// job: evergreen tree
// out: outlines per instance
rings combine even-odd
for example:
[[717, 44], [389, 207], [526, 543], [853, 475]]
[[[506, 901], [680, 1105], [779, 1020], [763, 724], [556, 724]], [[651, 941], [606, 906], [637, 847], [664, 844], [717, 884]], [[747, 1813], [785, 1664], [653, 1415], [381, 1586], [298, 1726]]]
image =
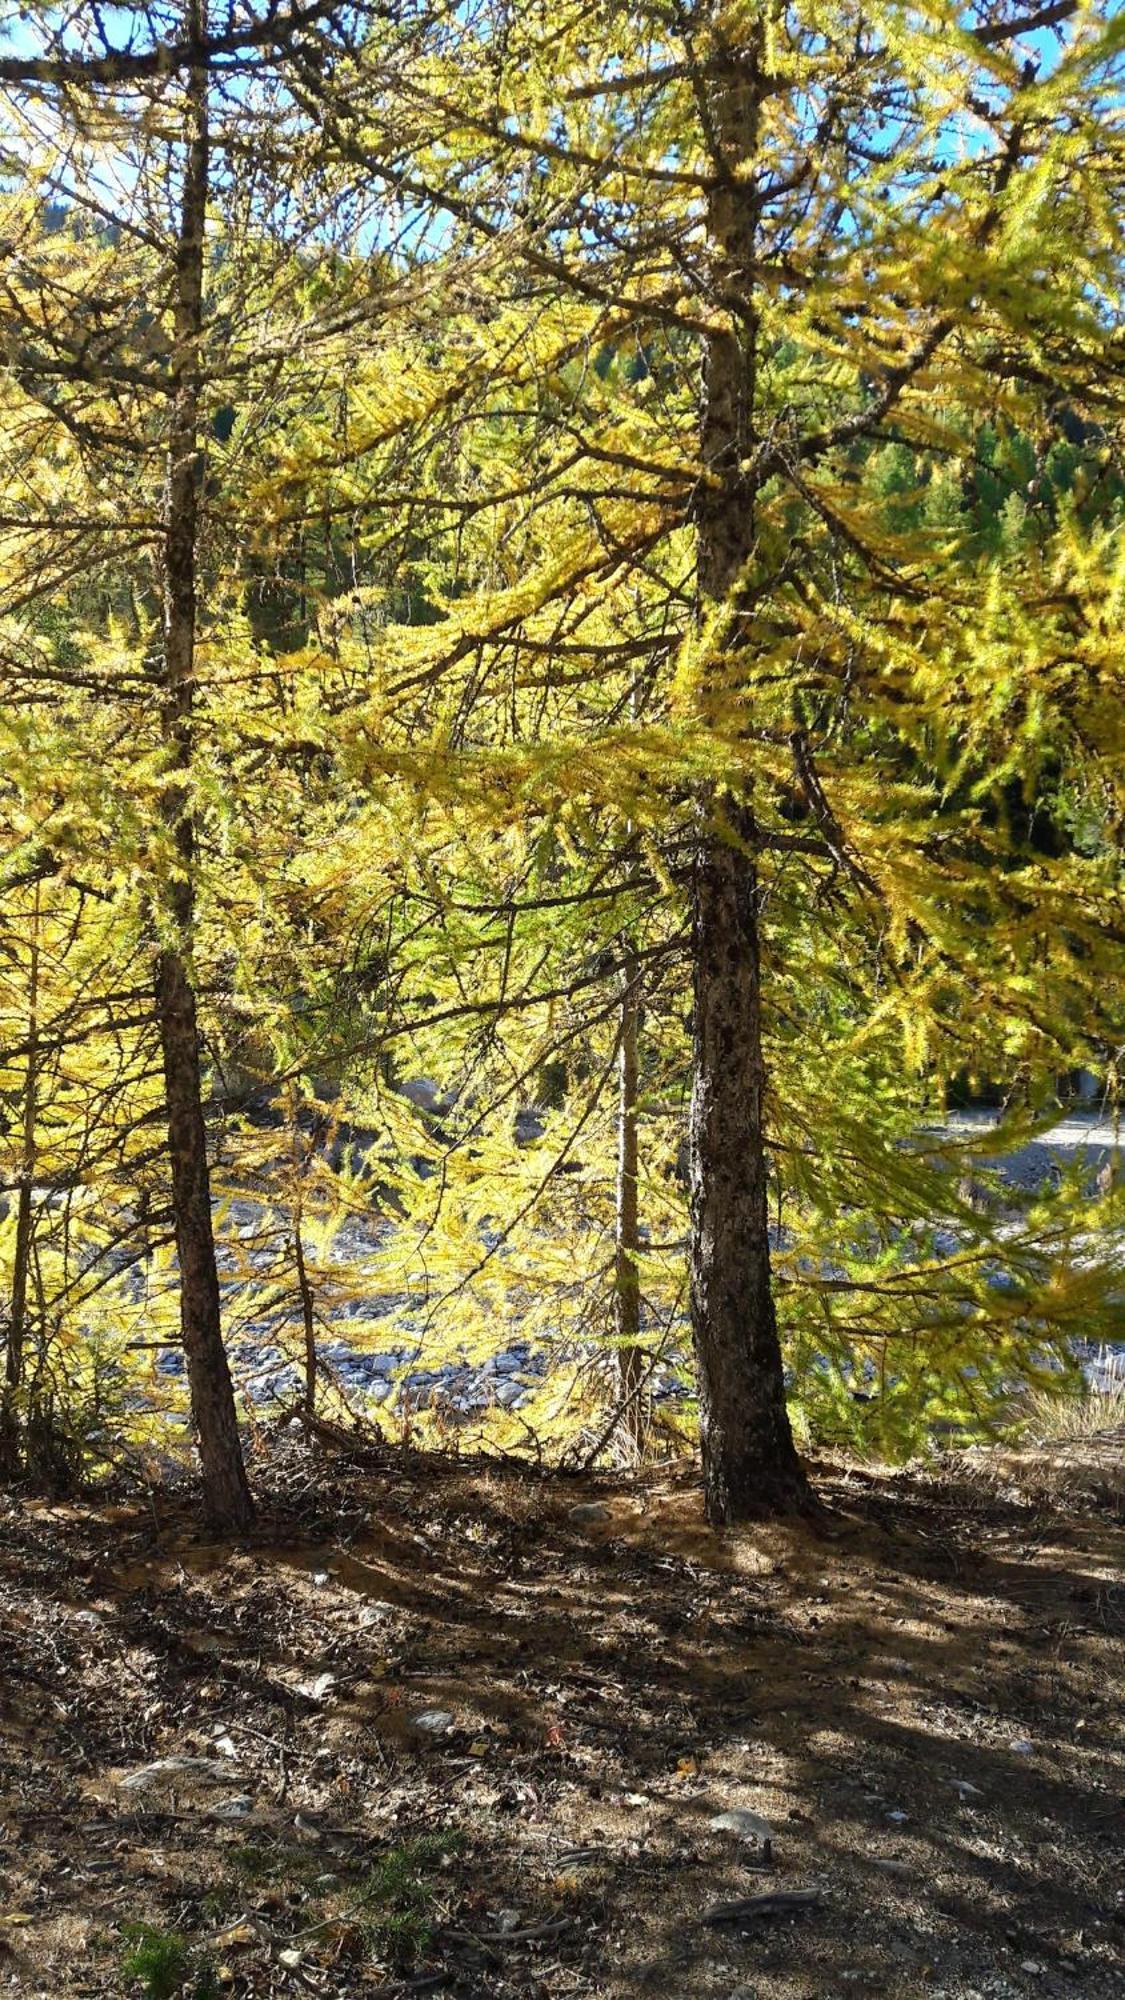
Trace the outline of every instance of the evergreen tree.
[[[1115, 871], [1106, 849], [1050, 872], [1013, 847], [1012, 829], [987, 811], [1020, 760], [1033, 765], [1042, 744], [1100, 796], [1108, 830], [1120, 799], [1101, 753], [1105, 679], [1115, 667], [1085, 586], [1063, 592], [1060, 578], [1117, 575], [1117, 539], [1068, 515], [1027, 561], [1013, 522], [975, 564], [958, 468], [975, 438], [1005, 426], [1028, 437], [1048, 427], [1061, 400], [1081, 414], [1113, 404], [1121, 167], [1115, 95], [1119, 32], [1100, 9], [807, 8], [722, 0], [671, 10], [485, 6], [454, 22], [378, 24], [353, 73], [309, 82], [343, 158], [361, 159], [418, 215], [441, 214], [451, 296], [487, 284], [496, 294], [487, 341], [465, 357], [451, 323], [443, 351], [412, 379], [404, 404], [424, 436], [455, 407], [458, 436], [518, 407], [541, 522], [556, 503], [570, 523], [515, 589], [494, 590], [426, 634], [418, 683], [442, 691], [460, 742], [484, 745], [502, 731], [496, 689], [530, 684], [520, 662], [548, 644], [545, 627], [582, 602], [579, 644], [583, 694], [561, 729], [584, 737], [582, 790], [651, 827], [617, 735], [599, 738], [614, 660], [619, 692], [645, 628], [630, 625], [614, 655], [582, 641], [631, 586], [650, 612], [655, 596], [680, 640], [661, 764], [653, 774], [680, 835], [694, 940], [691, 1280], [709, 1510], [719, 1521], [807, 1495], [788, 1431], [766, 1225], [770, 1119], [783, 1130], [792, 1109], [770, 1098], [762, 1049], [797, 938], [828, 907], [871, 935], [852, 1032], [900, 1023], [909, 1060], [949, 1067], [959, 1038], [992, 1042], [1033, 1095], [1086, 1036], [1097, 1039], [1111, 993], [1102, 982], [1117, 930]], [[863, 475], [871, 454], [887, 449], [931, 453], [912, 521], [899, 527]], [[1098, 657], [1061, 688], [1055, 648]], [[513, 504], [494, 460], [492, 509], [503, 520]], [[1046, 1006], [1032, 962], [1049, 953], [1055, 987]], [[1077, 931], [1060, 923], [1060, 897], [1082, 910]]]
[[[208, 1513], [218, 1525], [244, 1527], [252, 1514], [222, 1333], [198, 1000], [207, 955], [200, 864], [226, 774], [213, 724], [228, 698], [221, 671], [200, 672], [205, 647], [216, 648], [229, 593], [222, 565], [239, 536], [215, 476], [216, 458], [237, 466], [242, 439], [230, 440], [238, 411], [252, 434], [289, 358], [314, 347], [311, 272], [299, 266], [310, 243], [319, 259], [331, 246], [320, 198], [300, 182], [317, 171], [281, 79], [301, 40], [333, 14], [323, 5], [268, 6], [240, 21], [203, 0], [133, 9], [119, 41], [102, 15], [63, 20], [52, 7], [20, 11], [17, 52], [0, 58], [13, 138], [30, 155], [6, 217], [19, 244], [6, 270], [0, 307], [22, 488], [8, 521], [5, 610], [17, 624], [13, 668], [22, 698], [45, 670], [36, 653], [36, 602], [48, 591], [76, 624], [82, 610], [72, 582], [80, 568], [103, 589], [63, 725], [70, 753], [53, 786], [42, 766], [34, 775], [40, 799], [58, 789], [56, 818], [67, 822], [54, 867], [68, 884], [85, 841], [110, 834], [114, 900], [132, 890], [153, 957], [154, 1015], [162, 1070], [182, 1331]], [[128, 801], [124, 813], [90, 802], [91, 721], [95, 740], [109, 736]], [[22, 1315], [22, 1236], [16, 1251], [8, 1377], [18, 1368]], [[121, 730], [133, 727], [133, 769], [120, 773]], [[340, 289], [330, 307], [346, 321], [353, 309]], [[56, 840], [50, 810], [41, 837]]]
[[[0, 69], [21, 171], [5, 201], [3, 433], [15, 476], [1, 551], [10, 724], [4, 774], [9, 918], [41, 938], [8, 961], [4, 988], [13, 1183], [6, 1431], [24, 1393], [30, 1243], [57, 1235], [33, 1193], [43, 1171], [108, 1190], [125, 1234], [172, 1227], [210, 1509], [233, 1526], [248, 1512], [222, 1334], [212, 1190], [286, 1211], [251, 1253], [225, 1245], [253, 1321], [287, 1301], [302, 1343], [307, 1424], [328, 1390], [315, 1327], [326, 1297], [396, 1299], [400, 1330], [482, 1354], [503, 1327], [573, 1347], [608, 1340], [613, 1411], [635, 1456], [664, 1358], [678, 1359], [686, 1265], [710, 1517], [810, 1504], [790, 1425], [891, 1445], [999, 1406], [1013, 1379], [1111, 1321], [1105, 1275], [1089, 1237], [1116, 1209], [1042, 1200], [1015, 1218], [970, 1149], [918, 1129], [965, 1073], [1010, 1083], [1012, 1135], [1045, 1113], [1055, 1078], [1120, 1035], [1120, 886], [1119, 31], [1105, 8], [788, 8], [763, 0], [613, 7], [336, 8], [306, 0], [229, 10], [185, 4], [133, 10], [127, 37], [34, 7]], [[379, 1249], [353, 1256], [341, 1221], [378, 1210]], [[559, 1421], [555, 1385], [511, 1422]], [[339, 1164], [349, 1124], [368, 1134], [366, 1159]], [[592, 1412], [579, 1451], [597, 1454], [609, 1434]], [[171, 1143], [146, 1156], [161, 1099]], [[43, 1136], [59, 1105], [84, 1131]], [[420, 1111], [398, 1085], [436, 1080]]]

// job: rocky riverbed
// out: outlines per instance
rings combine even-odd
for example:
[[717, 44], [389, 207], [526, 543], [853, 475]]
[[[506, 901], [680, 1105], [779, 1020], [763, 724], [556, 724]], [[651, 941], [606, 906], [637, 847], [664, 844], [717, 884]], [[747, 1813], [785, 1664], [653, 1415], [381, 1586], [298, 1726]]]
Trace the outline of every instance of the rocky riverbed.
[[[494, 1408], [517, 1408], [533, 1395], [552, 1368], [572, 1366], [583, 1357], [573, 1348], [536, 1349], [525, 1339], [510, 1340], [482, 1358], [478, 1352], [451, 1353], [443, 1338], [439, 1361], [436, 1340], [428, 1331], [426, 1298], [407, 1290], [362, 1292], [329, 1283], [316, 1297], [318, 1363], [355, 1408], [417, 1409], [437, 1405], [456, 1420]], [[302, 1336], [299, 1303], [292, 1282], [270, 1301], [269, 1273], [277, 1268], [292, 1226], [287, 1212], [238, 1197], [228, 1204], [224, 1218], [223, 1271], [232, 1364], [244, 1393], [262, 1409], [292, 1402], [300, 1387]], [[1115, 1156], [1116, 1132], [1108, 1118], [1073, 1115], [1020, 1149], [987, 1160], [1016, 1189], [1030, 1191], [1079, 1166], [1093, 1188]], [[341, 1268], [377, 1271], [386, 1256], [388, 1225], [374, 1214], [347, 1218], [333, 1240], [333, 1261]], [[1092, 1390], [1109, 1391], [1125, 1383], [1125, 1306], [1119, 1347], [1088, 1347], [1080, 1356]], [[656, 1398], [674, 1400], [685, 1394], [689, 1378], [686, 1322], [682, 1344], [672, 1341], [667, 1359], [652, 1379]], [[994, 1114], [968, 1112], [951, 1119], [942, 1136], [977, 1138], [995, 1123]], [[182, 1356], [171, 1347], [160, 1364], [171, 1375], [182, 1371]]]

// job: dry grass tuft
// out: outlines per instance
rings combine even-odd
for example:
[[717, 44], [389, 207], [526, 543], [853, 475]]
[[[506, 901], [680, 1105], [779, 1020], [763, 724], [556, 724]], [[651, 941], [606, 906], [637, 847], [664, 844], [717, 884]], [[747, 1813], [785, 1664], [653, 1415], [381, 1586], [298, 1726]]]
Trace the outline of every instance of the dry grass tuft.
[[1125, 1374], [1110, 1390], [1076, 1395], [1039, 1392], [1029, 1399], [1025, 1425], [1021, 1426], [1022, 1441], [1033, 1444], [1076, 1443], [1099, 1439], [1125, 1428]]

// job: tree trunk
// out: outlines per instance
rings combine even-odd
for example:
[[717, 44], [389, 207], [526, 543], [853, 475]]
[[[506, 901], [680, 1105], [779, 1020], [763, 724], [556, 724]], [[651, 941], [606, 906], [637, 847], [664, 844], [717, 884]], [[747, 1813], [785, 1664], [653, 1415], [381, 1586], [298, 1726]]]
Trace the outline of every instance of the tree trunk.
[[41, 883], [35, 883], [29, 956], [29, 997], [27, 1055], [22, 1110], [21, 1158], [17, 1192], [17, 1212], [3, 1390], [0, 1396], [0, 1474], [13, 1479], [20, 1470], [22, 1455], [17, 1398], [22, 1382], [27, 1313], [27, 1297], [34, 1222], [33, 1193], [37, 1152], [36, 1133], [38, 1110], [39, 1064], [39, 1006]]
[[[164, 1072], [175, 1229], [179, 1265], [181, 1325], [207, 1512], [213, 1526], [241, 1530], [254, 1518], [242, 1456], [231, 1379], [223, 1342], [202, 1097], [196, 1000], [186, 960], [193, 934], [195, 833], [188, 784], [193, 752], [192, 723], [196, 610], [196, 566], [201, 469], [199, 443], [200, 357], [209, 158], [206, 73], [199, 66], [190, 73], [187, 110], [188, 130], [175, 275], [174, 336], [175, 386], [172, 401], [164, 518], [164, 698], [162, 722], [173, 781], [165, 794], [164, 813], [175, 844], [175, 867], [162, 918], [167, 941], [158, 953], [155, 990]], [[191, 0], [186, 11], [191, 38], [199, 41], [204, 29], [198, 0]]]
[[[692, 1096], [690, 1116], [690, 1301], [699, 1390], [705, 1499], [709, 1519], [717, 1523], [806, 1506], [810, 1496], [789, 1426], [771, 1278], [767, 1218], [767, 1165], [756, 833], [753, 808], [745, 797], [728, 802], [725, 813], [709, 798], [693, 871], [692, 914], [694, 1011]], [[717, 625], [725, 639], [715, 711], [746, 701], [739, 656], [750, 658], [748, 603], [755, 544], [755, 398], [759, 326], [753, 298], [759, 199], [757, 177], [745, 171], [756, 156], [761, 96], [760, 47], [735, 50], [710, 96], [717, 182], [707, 205], [712, 288], [727, 317], [707, 339], [701, 417], [701, 450], [707, 473], [697, 505], [698, 576], [701, 616], [725, 607]]]
[[218, 1528], [237, 1531], [250, 1525], [253, 1511], [243, 1463], [231, 1379], [221, 1332], [220, 1296], [212, 1224], [205, 1124], [202, 1111], [197, 1019], [194, 993], [180, 953], [165, 949], [158, 957], [156, 996], [163, 1057], [176, 1242], [179, 1266], [181, 1326], [208, 1519]]
[[304, 1336], [304, 1374], [303, 1419], [306, 1430], [311, 1436], [315, 1421], [318, 1377], [318, 1359], [315, 1334], [315, 1302], [308, 1276], [304, 1253], [300, 1207], [298, 1206], [294, 1219], [294, 1248]]
[[616, 1207], [615, 1226], [614, 1329], [617, 1347], [622, 1433], [630, 1463], [637, 1464], [643, 1453], [648, 1427], [644, 1358], [639, 1345], [641, 1300], [637, 1255], [639, 1244], [639, 1152], [637, 1111], [639, 999], [637, 959], [627, 947], [623, 960], [621, 1012], [619, 1026]]
[[304, 1335], [304, 1376], [303, 1419], [307, 1434], [311, 1437], [315, 1420], [319, 1368], [316, 1341], [314, 1294], [309, 1280], [303, 1243], [303, 1205], [305, 1155], [300, 1128], [300, 1094], [295, 1082], [289, 1086], [289, 1107], [293, 1179], [293, 1199], [292, 1204], [294, 1256]]
[[[752, 855], [742, 847], [710, 836], [696, 859], [693, 902], [694, 1008], [694, 1074], [689, 1136], [691, 1196], [690, 1284], [700, 1403], [705, 1496], [708, 1516], [715, 1523], [807, 1506], [810, 1496], [789, 1426], [771, 1280], [767, 1212], [767, 1171], [757, 878]], [[755, 824], [748, 806], [733, 811], [731, 834], [752, 848]]]

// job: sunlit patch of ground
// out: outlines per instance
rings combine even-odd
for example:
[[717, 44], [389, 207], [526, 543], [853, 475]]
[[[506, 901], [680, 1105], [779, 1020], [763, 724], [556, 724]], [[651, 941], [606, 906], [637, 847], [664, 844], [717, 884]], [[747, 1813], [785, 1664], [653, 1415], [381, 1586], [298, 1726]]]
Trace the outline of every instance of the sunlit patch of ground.
[[[713, 1535], [685, 1478], [575, 1485], [414, 1461], [375, 1473], [334, 1469], [289, 1443], [258, 1469], [268, 1502], [256, 1537], [233, 1550], [200, 1540], [187, 1514], [6, 1502], [0, 1517], [0, 1609], [5, 1665], [2, 1715], [0, 1993], [104, 1995], [146, 1991], [126, 1926], [173, 1943], [171, 1993], [382, 1995], [443, 1991], [488, 2000], [758, 1995], [760, 2000], [837, 2000], [840, 1995], [1116, 1996], [1125, 1934], [1116, 1870], [1123, 1829], [1119, 1672], [1125, 1623], [1119, 1510], [1104, 1476], [1061, 1486], [1039, 1477], [1035, 1456], [949, 1460], [943, 1470], [887, 1473], [820, 1467], [829, 1514], [823, 1529], [763, 1527]], [[809, 1907], [708, 1923], [716, 1904], [812, 1888]], [[738, 1807], [770, 1822], [770, 1849], [709, 1822]], [[122, 1783], [164, 1759], [187, 1759], [141, 1784]]]

